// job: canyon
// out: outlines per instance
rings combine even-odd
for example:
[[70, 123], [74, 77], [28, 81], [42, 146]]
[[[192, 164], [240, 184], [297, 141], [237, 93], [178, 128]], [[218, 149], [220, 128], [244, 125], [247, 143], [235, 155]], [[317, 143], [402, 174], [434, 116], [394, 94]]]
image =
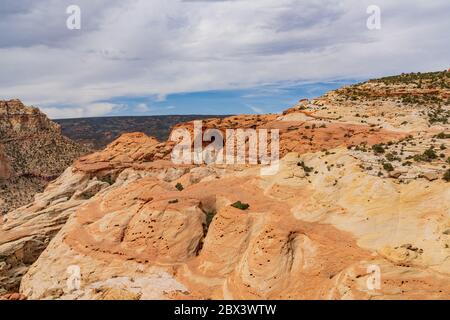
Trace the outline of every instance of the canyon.
[[[450, 72], [408, 74], [374, 80], [333, 91], [313, 100], [303, 100], [282, 114], [270, 115], [241, 115], [203, 120], [203, 129], [278, 129], [280, 133], [280, 167], [275, 175], [261, 175], [259, 164], [174, 164], [170, 157], [176, 141], [163, 142], [139, 132], [123, 134], [104, 149], [79, 157], [28, 204], [7, 212], [0, 223], [0, 294], [15, 293], [15, 298], [42, 299], [99, 299], [103, 300], [188, 299], [448, 299], [450, 294], [450, 125]], [[80, 288], [74, 288], [67, 285], [72, 265], [80, 268]], [[6, 179], [14, 170], [14, 163], [0, 165], [0, 172]], [[380, 270], [379, 287], [368, 286], [374, 269]], [[193, 133], [195, 124], [190, 121], [176, 125], [174, 130], [184, 128]]]

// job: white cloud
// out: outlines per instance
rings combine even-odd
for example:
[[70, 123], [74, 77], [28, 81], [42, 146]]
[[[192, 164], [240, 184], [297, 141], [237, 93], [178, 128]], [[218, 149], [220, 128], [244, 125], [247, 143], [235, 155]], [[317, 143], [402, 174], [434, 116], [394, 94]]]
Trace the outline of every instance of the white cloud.
[[[82, 10], [82, 30], [69, 32], [65, 27], [65, 6], [71, 4], [68, 0], [55, 1], [3, 0], [0, 21], [0, 98], [21, 98], [25, 103], [45, 106], [54, 114], [90, 114], [87, 106], [116, 97], [153, 95], [160, 102], [170, 93], [251, 87], [281, 81], [316, 81], [345, 78], [362, 78], [403, 72], [447, 69], [450, 65], [450, 44], [448, 40], [450, 2], [446, 0], [418, 0], [378, 1], [382, 15], [382, 30], [369, 32], [366, 27], [366, 9], [373, 1], [349, 0], [302, 1], [298, 0], [218, 1], [133, 0], [115, 1], [77, 1]], [[58, 105], [73, 105], [71, 109], [55, 110]], [[108, 109], [103, 107], [97, 113], [104, 113]]]
[[111, 114], [118, 111], [124, 107], [123, 105], [107, 103], [93, 103], [95, 104], [90, 104], [83, 107], [64, 107], [60, 108], [52, 107], [41, 107], [42, 111], [51, 119], [77, 118], [88, 117], [98, 117]]
[[263, 109], [258, 107], [253, 106], [249, 106], [249, 107], [253, 112], [261, 114], [264, 113]]
[[41, 107], [41, 111], [45, 113], [49, 118], [54, 119], [75, 118], [79, 118], [83, 117], [85, 111], [81, 108], [65, 108], [45, 107]]
[[137, 105], [134, 108], [134, 110], [138, 113], [143, 113], [150, 112], [151, 110], [151, 109], [148, 105], [144, 103], [141, 103]]

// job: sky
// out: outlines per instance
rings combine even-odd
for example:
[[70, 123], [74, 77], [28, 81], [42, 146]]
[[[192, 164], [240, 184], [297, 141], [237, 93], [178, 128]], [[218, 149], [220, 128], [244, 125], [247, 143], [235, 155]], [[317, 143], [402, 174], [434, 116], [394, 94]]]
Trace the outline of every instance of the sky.
[[[341, 86], [373, 78], [405, 72], [420, 72], [444, 70], [450, 68], [450, 0], [321, 0], [49, 0], [0, 0], [0, 99], [20, 98], [25, 104], [38, 106], [52, 118], [68, 118], [102, 116], [174, 114], [216, 114], [277, 113], [290, 107], [300, 99], [316, 97]], [[80, 29], [69, 29], [66, 22], [74, 16], [66, 10], [71, 4], [80, 7]], [[367, 22], [374, 14], [366, 9], [375, 4], [380, 10], [380, 29], [367, 28]]]

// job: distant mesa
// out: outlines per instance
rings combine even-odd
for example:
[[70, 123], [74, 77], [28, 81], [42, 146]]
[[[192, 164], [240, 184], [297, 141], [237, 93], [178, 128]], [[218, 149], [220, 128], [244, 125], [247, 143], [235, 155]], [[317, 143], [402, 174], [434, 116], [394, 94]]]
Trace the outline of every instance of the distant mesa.
[[222, 118], [227, 116], [213, 115], [166, 115], [164, 116], [134, 116], [112, 117], [69, 119], [54, 120], [61, 126], [64, 135], [81, 144], [89, 148], [96, 150], [101, 150], [124, 133], [135, 132], [142, 132], [161, 141], [167, 140], [173, 127], [179, 123], [195, 120], [214, 118]]

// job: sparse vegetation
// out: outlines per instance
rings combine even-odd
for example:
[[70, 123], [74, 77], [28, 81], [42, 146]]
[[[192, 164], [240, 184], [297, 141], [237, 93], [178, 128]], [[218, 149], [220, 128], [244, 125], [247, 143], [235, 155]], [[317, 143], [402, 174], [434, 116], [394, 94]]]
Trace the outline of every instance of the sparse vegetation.
[[217, 212], [215, 211], [209, 211], [211, 212], [206, 212], [206, 228], [208, 229], [211, 223]]
[[443, 132], [440, 133], [434, 136], [435, 138], [440, 139], [450, 139], [450, 134], [447, 134]]
[[402, 85], [415, 84], [417, 88], [421, 89], [434, 88], [444, 89], [448, 88], [450, 82], [450, 78], [448, 72], [442, 71], [441, 72], [415, 73], [402, 74], [400, 75], [386, 77], [376, 80], [372, 80], [369, 82], [375, 82], [382, 83], [386, 85]]
[[430, 148], [426, 150], [425, 150], [423, 154], [417, 155], [416, 155], [412, 158], [417, 162], [430, 162], [433, 160], [438, 158], [438, 156], [434, 150], [435, 149]]
[[177, 183], [175, 187], [178, 191], [180, 191], [184, 190], [184, 188], [182, 184], [181, 183]]
[[298, 166], [302, 167], [305, 173], [309, 173], [313, 171], [314, 169], [313, 167], [309, 167], [303, 162], [305, 161], [302, 161], [297, 163]]
[[444, 174], [443, 178], [445, 181], [450, 182], [450, 169], [448, 169]]
[[427, 158], [432, 160], [437, 158], [437, 155], [435, 151], [431, 148], [430, 148], [426, 150], [423, 155], [427, 157]]
[[450, 111], [447, 111], [440, 107], [439, 107], [434, 110], [430, 111], [428, 114], [430, 124], [438, 123], [447, 124], [448, 124], [448, 120], [450, 116]]
[[387, 155], [385, 156], [387, 160], [392, 162], [393, 161], [401, 161], [401, 158], [397, 156], [396, 156], [392, 153], [387, 153], [389, 154], [385, 154]]
[[[418, 73], [411, 73], [371, 80], [365, 83], [352, 85], [335, 91], [340, 96], [339, 100], [354, 102], [380, 100], [384, 101], [393, 100], [398, 104], [418, 106], [427, 106], [440, 107], [444, 104], [449, 103], [449, 99], [445, 100], [446, 96], [442, 91], [450, 88], [450, 79], [449, 72], [444, 71], [442, 72]], [[448, 113], [446, 117], [432, 117], [432, 121], [442, 122], [448, 117]], [[410, 94], [409, 91], [414, 92], [414, 94]], [[354, 115], [358, 117], [359, 113]], [[403, 122], [402, 125], [408, 124]]]
[[233, 203], [231, 206], [238, 209], [243, 210], [247, 210], [249, 208], [249, 204], [243, 203], [240, 201], [236, 201], [238, 202]]
[[98, 177], [98, 178], [100, 181], [108, 183], [109, 185], [113, 185], [115, 181], [114, 182], [114, 178], [110, 175], [104, 175], [106, 176]]
[[383, 166], [384, 170], [386, 170], [388, 172], [394, 171], [394, 166], [393, 168], [392, 164], [388, 163], [384, 163]]
[[376, 144], [372, 146], [372, 150], [373, 150], [375, 154], [383, 154], [385, 151], [384, 147], [380, 144]]

